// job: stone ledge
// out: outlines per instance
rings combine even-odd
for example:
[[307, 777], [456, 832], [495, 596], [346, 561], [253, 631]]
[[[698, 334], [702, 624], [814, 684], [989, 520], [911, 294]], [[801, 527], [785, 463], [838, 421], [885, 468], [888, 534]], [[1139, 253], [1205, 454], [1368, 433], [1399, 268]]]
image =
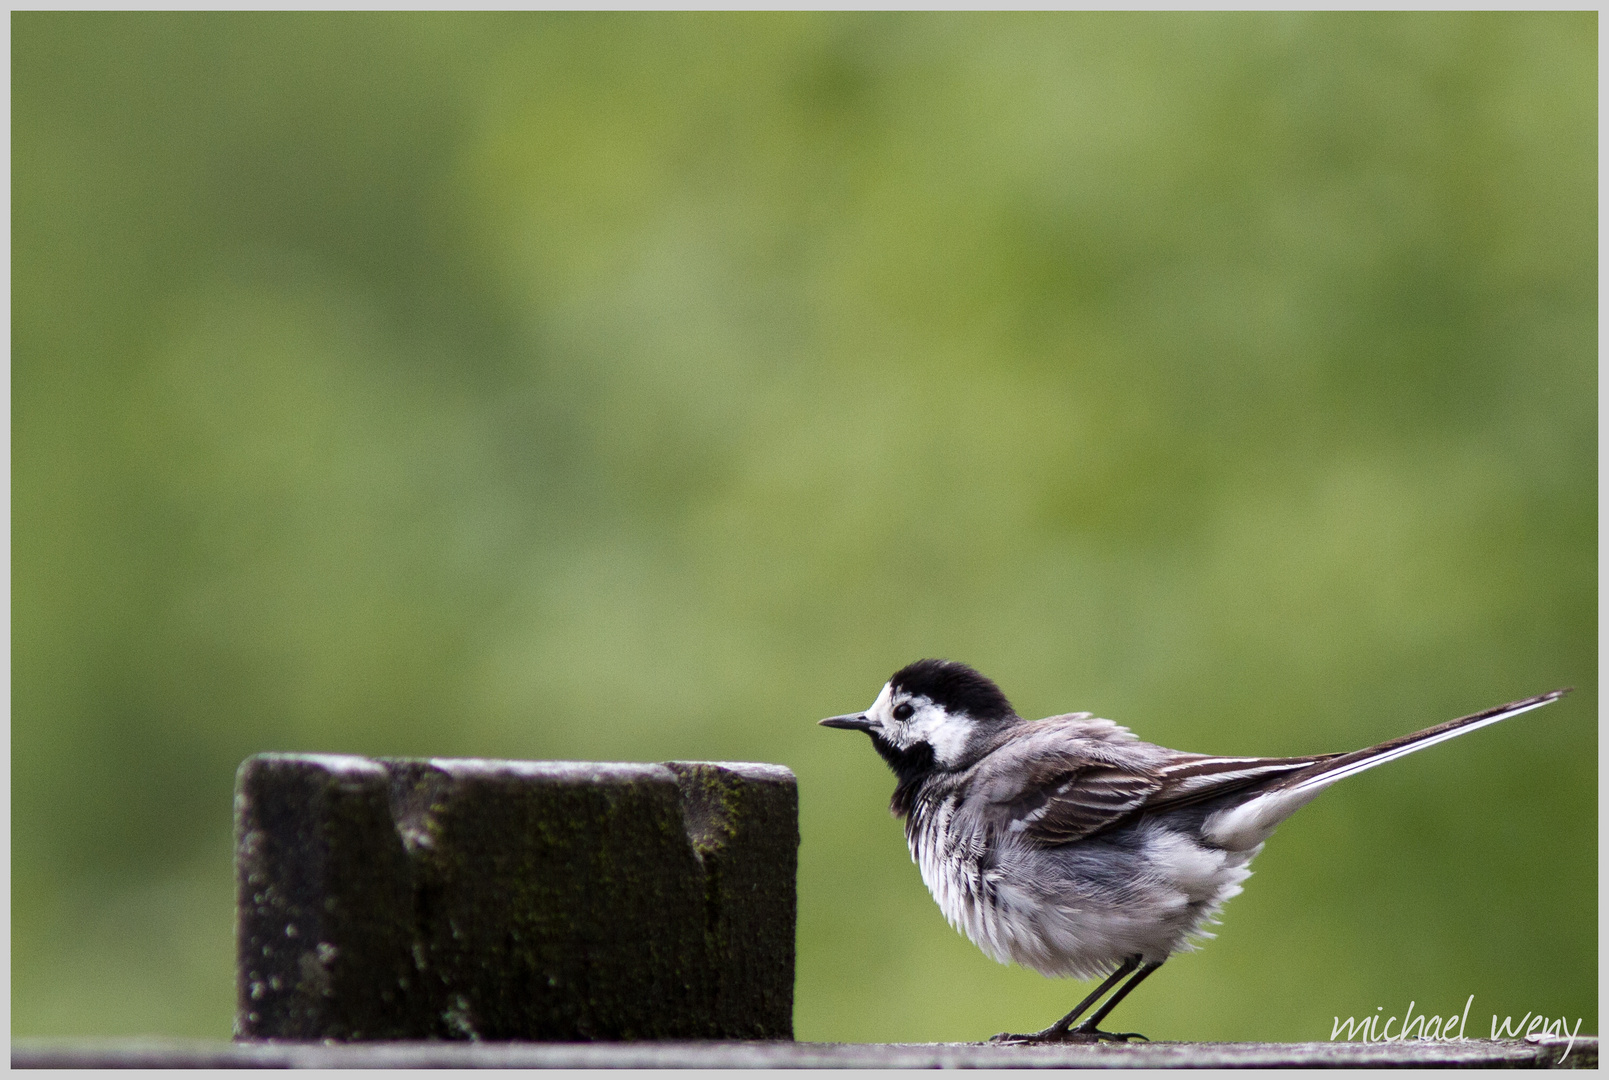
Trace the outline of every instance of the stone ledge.
[[763, 1068], [1272, 1068], [1277, 1067], [1328, 1068], [1450, 1067], [1461, 1068], [1597, 1068], [1598, 1038], [1578, 1038], [1562, 1065], [1563, 1039], [1535, 1043], [1479, 1040], [1372, 1044], [1333, 1042], [1295, 1043], [1156, 1043], [1099, 1046], [1001, 1047], [970, 1043], [872, 1044], [707, 1041], [600, 1043], [382, 1042], [331, 1044], [157, 1040], [15, 1040], [12, 1045], [12, 1068], [431, 1068], [435, 1069], [596, 1068], [758, 1069]]

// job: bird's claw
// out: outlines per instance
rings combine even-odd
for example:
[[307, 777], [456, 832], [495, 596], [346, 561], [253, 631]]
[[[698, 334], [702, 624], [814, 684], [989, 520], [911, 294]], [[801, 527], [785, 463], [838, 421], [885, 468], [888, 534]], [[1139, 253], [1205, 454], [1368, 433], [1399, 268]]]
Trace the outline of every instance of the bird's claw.
[[1142, 1034], [1133, 1032], [1121, 1033], [1092, 1030], [1085, 1032], [1081, 1032], [1082, 1035], [1092, 1041], [1104, 1041], [1118, 1043], [1126, 1043], [1131, 1040], [1137, 1040], [1147, 1042], [1151, 1041]]
[[1053, 1029], [1032, 1034], [999, 1033], [990, 1039], [989, 1043], [995, 1045], [1047, 1045], [1057, 1043], [1098, 1043], [1102, 1042], [1125, 1043], [1131, 1040], [1150, 1041], [1144, 1034], [1132, 1032], [1123, 1033], [1102, 1031], [1097, 1029], [1080, 1027], [1058, 1031]]

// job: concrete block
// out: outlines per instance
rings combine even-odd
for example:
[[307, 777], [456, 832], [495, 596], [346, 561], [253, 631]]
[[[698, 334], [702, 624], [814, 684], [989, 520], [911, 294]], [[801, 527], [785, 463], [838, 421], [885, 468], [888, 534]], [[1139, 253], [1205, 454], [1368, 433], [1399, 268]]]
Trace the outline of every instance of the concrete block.
[[798, 830], [796, 780], [780, 766], [724, 763], [610, 764], [263, 754], [241, 764], [236, 789], [238, 984], [237, 1037], [322, 1040], [421, 1039], [492, 1040], [791, 1039]]

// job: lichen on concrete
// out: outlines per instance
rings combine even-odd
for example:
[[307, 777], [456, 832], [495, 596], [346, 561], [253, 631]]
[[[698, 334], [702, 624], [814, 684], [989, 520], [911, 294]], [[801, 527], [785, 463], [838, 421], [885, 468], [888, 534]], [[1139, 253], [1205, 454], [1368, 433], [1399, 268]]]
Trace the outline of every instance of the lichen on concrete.
[[[312, 756], [262, 755], [243, 763], [237, 784], [241, 980], [236, 1034], [250, 1037], [512, 1039], [791, 1038], [798, 796], [791, 772], [776, 766], [704, 763], [648, 765], [347, 758], [331, 764]], [[283, 949], [286, 930], [329, 945], [329, 954]]]

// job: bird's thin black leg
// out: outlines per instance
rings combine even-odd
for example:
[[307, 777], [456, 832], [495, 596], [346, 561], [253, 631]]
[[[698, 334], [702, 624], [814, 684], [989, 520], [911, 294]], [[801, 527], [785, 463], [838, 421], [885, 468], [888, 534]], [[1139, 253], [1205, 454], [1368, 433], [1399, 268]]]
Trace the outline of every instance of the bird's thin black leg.
[[1132, 978], [1120, 988], [1090, 1017], [1066, 1034], [1066, 1038], [1096, 1041], [1100, 1040], [1121, 1041], [1138, 1038], [1143, 1040], [1145, 1036], [1134, 1033], [1111, 1033], [1098, 1030], [1099, 1022], [1143, 980], [1161, 966], [1162, 960], [1142, 965]]
[[[989, 1041], [1000, 1043], [1026, 1043], [1058, 1040], [1064, 1038], [1070, 1025], [1114, 986], [1136, 968], [1142, 959], [1137, 955], [1128, 958], [1103, 982], [1065, 1016], [1054, 1024], [1039, 1032], [1027, 1035], [1004, 1033], [995, 1036]], [[1109, 1004], [1096, 1015], [1103, 1017], [1111, 1010]]]

